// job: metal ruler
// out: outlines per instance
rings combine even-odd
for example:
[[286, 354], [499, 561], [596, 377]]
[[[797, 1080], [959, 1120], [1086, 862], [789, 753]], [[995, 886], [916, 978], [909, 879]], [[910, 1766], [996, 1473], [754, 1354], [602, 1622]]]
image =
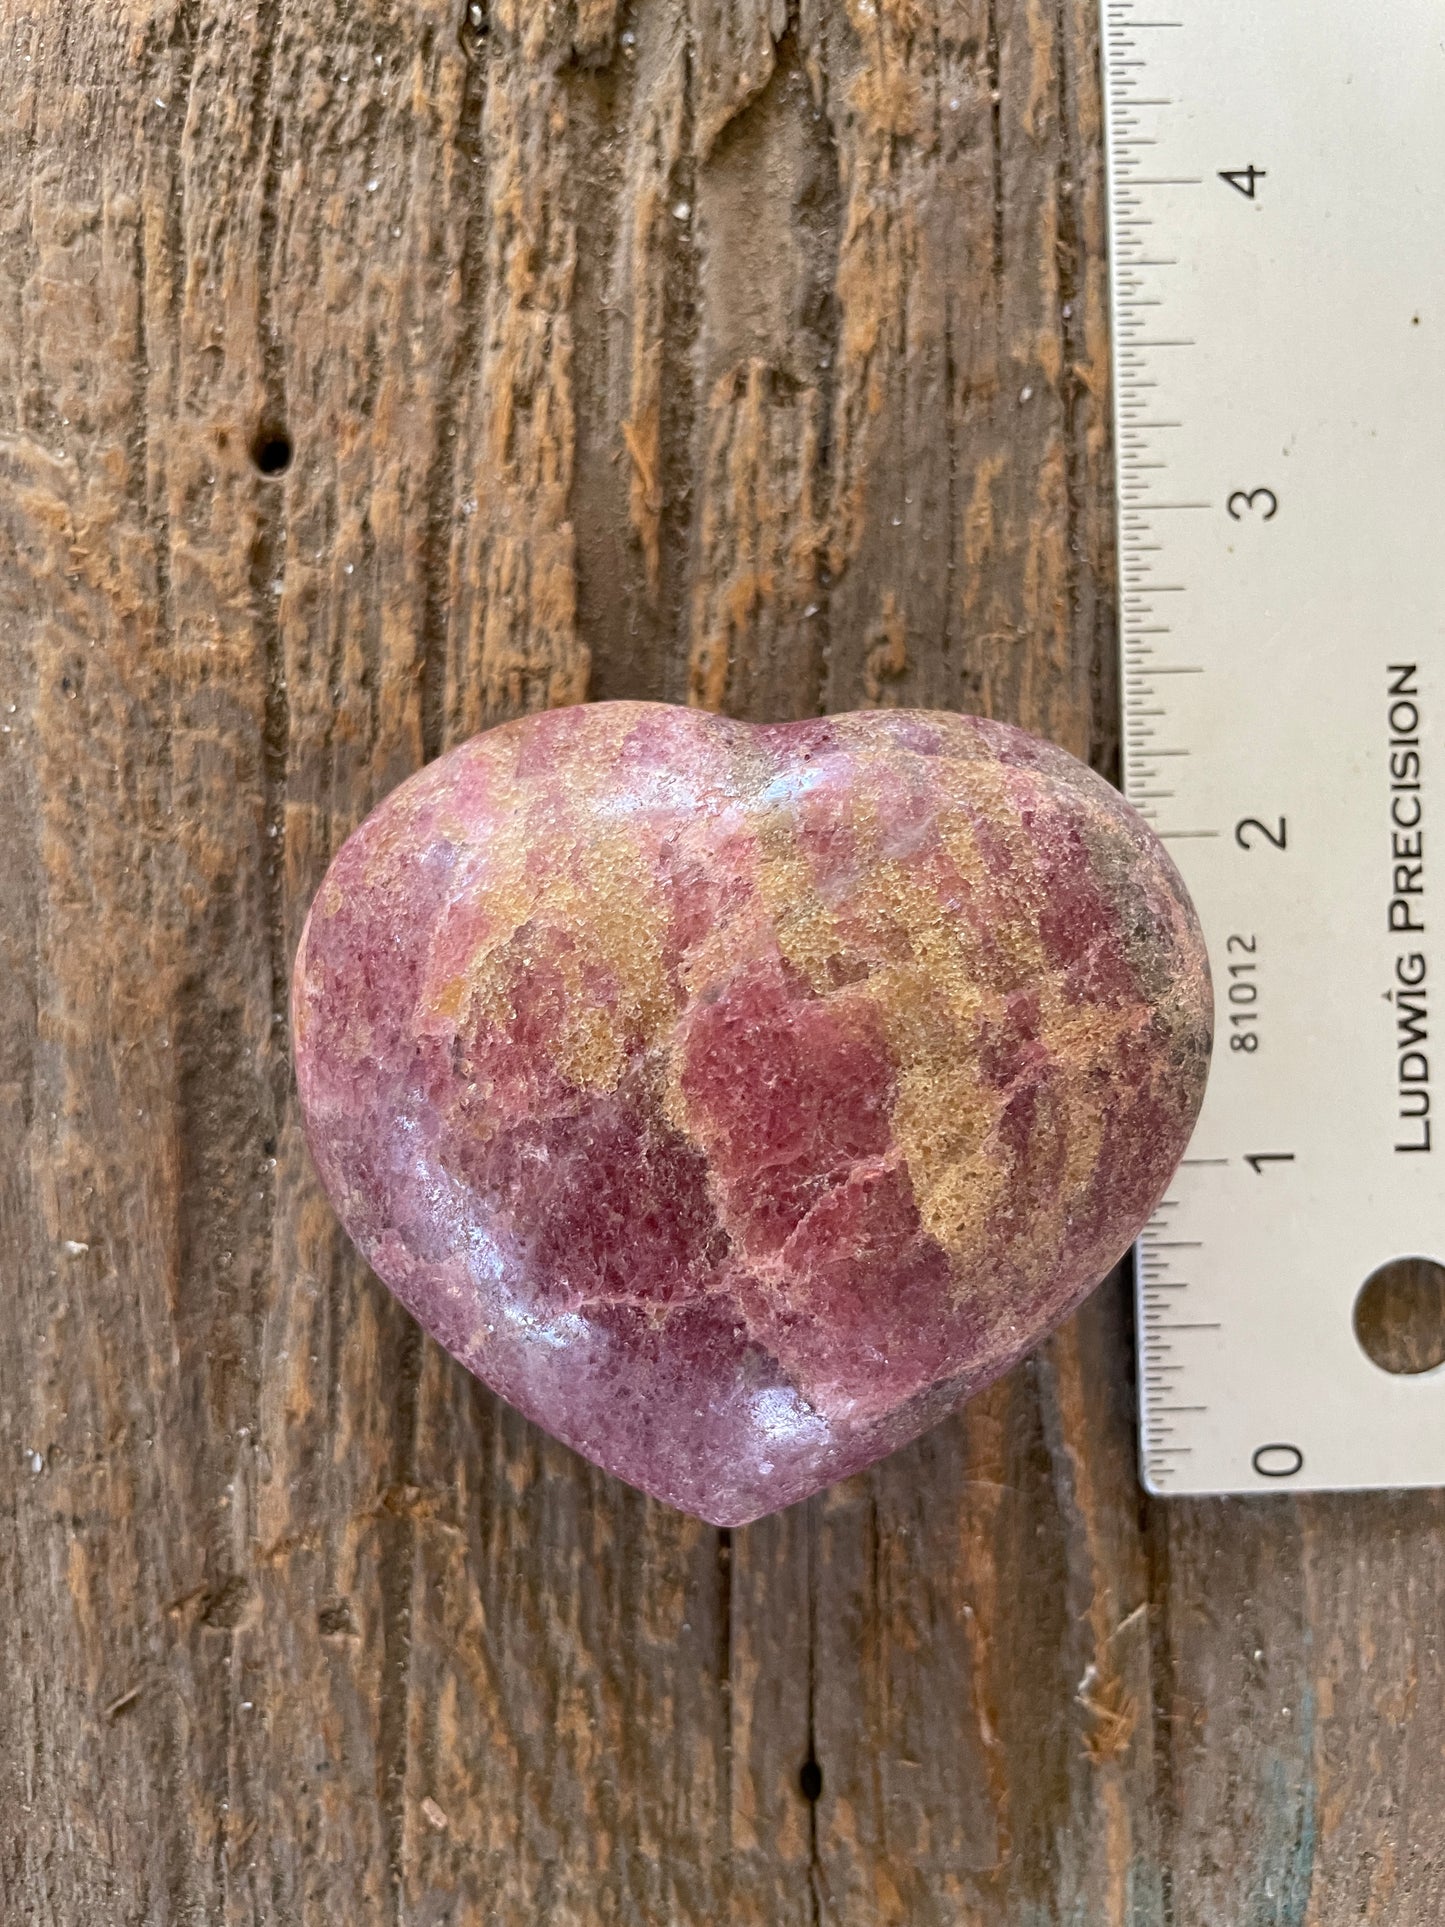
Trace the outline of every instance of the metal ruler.
[[1186, 1162], [1137, 1249], [1142, 1475], [1158, 1494], [1445, 1485], [1445, 1370], [1396, 1377], [1370, 1361], [1355, 1335], [1354, 1307], [1367, 1278], [1401, 1256], [1445, 1259], [1445, 0], [1103, 0], [1109, 153], [1127, 793], [1166, 841], [1196, 898], [1215, 970], [1218, 1036], [1208, 1095]]

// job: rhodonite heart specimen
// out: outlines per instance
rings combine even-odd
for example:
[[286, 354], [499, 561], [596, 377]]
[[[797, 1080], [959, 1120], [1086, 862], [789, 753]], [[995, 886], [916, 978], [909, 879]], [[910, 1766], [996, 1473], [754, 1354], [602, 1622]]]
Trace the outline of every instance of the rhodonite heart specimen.
[[1181, 881], [1160, 843], [1113, 789], [1067, 754], [1008, 726], [952, 714], [888, 711], [756, 727], [670, 706], [609, 702], [534, 715], [476, 736], [398, 788], [342, 847], [314, 900], [295, 964], [292, 1013], [299, 1087], [314, 1160], [345, 1227], [380, 1276], [446, 1349], [535, 1422], [626, 1481], [716, 1524], [740, 1525], [855, 1471], [917, 1435], [1005, 1369], [1070, 1311], [1122, 1255], [1163, 1194], [1190, 1135], [1207, 1075], [1213, 1008], [1203, 939]]

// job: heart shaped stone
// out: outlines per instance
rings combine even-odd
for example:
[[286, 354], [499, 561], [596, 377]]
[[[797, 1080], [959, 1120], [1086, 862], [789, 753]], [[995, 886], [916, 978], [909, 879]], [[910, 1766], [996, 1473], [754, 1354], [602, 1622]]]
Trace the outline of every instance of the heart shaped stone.
[[1204, 1092], [1213, 1005], [1204, 943], [1182, 883], [1161, 845], [1115, 791], [1067, 754], [1007, 726], [957, 715], [890, 711], [763, 727], [663, 705], [608, 703], [532, 715], [475, 737], [400, 786], [343, 846], [313, 903], [294, 968], [293, 1021], [299, 1087], [314, 1160], [344, 1225], [370, 1263], [430, 1333], [501, 1396], [588, 1458], [661, 1499], [722, 1526], [742, 1524], [853, 1472], [908, 1441], [1003, 1371], [1069, 1312], [1117, 1261], [1153, 1210], [1183, 1153]]

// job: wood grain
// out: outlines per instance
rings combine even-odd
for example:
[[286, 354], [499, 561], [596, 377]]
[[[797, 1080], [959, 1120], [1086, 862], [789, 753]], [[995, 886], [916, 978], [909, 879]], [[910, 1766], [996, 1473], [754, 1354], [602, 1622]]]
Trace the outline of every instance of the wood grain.
[[[1117, 1280], [1034, 1359], [908, 1453], [786, 1515], [722, 1535], [630, 1494], [527, 1427], [423, 1340], [342, 1242], [307, 1165], [290, 1088], [283, 1004], [291, 947], [330, 852], [386, 789], [449, 741], [529, 705], [624, 695], [689, 700], [759, 718], [890, 702], [972, 707], [1026, 722], [1112, 769], [1116, 747], [1101, 126], [1093, 7], [1054, 0], [316, 0], [40, 0], [0, 21], [0, 1263], [0, 1914], [39, 1927], [364, 1922], [490, 1927], [789, 1927], [1432, 1923], [1445, 1905], [1440, 1497], [1149, 1504], [1133, 1479], [1127, 1305]], [[290, 439], [285, 473], [256, 472], [260, 433]]]

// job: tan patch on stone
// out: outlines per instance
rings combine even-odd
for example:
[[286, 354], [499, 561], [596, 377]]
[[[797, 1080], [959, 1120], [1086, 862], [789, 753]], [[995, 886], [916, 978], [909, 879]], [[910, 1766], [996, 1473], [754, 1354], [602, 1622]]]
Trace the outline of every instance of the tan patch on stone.
[[[995, 1087], [981, 1073], [982, 1040], [990, 1025], [1005, 1022], [1007, 995], [1028, 988], [1040, 999], [1039, 1038], [1053, 1074], [1033, 1130], [1062, 1133], [1063, 1180], [1051, 1198], [1032, 1200], [1026, 1226], [1009, 1244], [1007, 1262], [1035, 1279], [1051, 1269], [1065, 1240], [1070, 1211], [1087, 1189], [1097, 1164], [1119, 1048], [1141, 1014], [1072, 1003], [1064, 994], [1061, 973], [1046, 960], [1037, 922], [1046, 902], [1031, 836], [1018, 817], [1019, 790], [1030, 780], [1026, 772], [939, 758], [931, 773], [942, 791], [939, 836], [956, 870], [980, 892], [987, 910], [986, 945], [969, 917], [946, 909], [932, 884], [906, 861], [878, 857], [879, 825], [863, 790], [853, 828], [859, 845], [857, 881], [837, 913], [820, 899], [809, 863], [781, 814], [760, 825], [758, 889], [782, 953], [820, 996], [862, 999], [876, 1007], [898, 1076], [891, 1127], [906, 1165], [924, 1229], [950, 1255], [960, 1291], [982, 1282], [995, 1268], [1014, 1175], [995, 1138], [1012, 1093]], [[992, 878], [984, 866], [969, 810], [984, 818], [1009, 857], [1010, 875]], [[839, 963], [867, 966], [867, 978], [838, 990], [834, 973]], [[1035, 778], [1046, 804], [1047, 783]]]
[[[531, 925], [530, 954], [558, 971], [564, 985], [564, 1020], [549, 1042], [552, 1061], [563, 1076], [589, 1092], [615, 1089], [629, 1052], [653, 1047], [676, 1013], [665, 955], [666, 909], [627, 817], [584, 825], [577, 815], [565, 825], [566, 845], [549, 849], [523, 806], [523, 787], [508, 780], [511, 750], [503, 740], [492, 757], [500, 804], [487, 838], [485, 886], [489, 932], [460, 972], [423, 987], [425, 1011], [457, 1028], [491, 1024], [506, 1030], [517, 1018], [511, 992], [517, 966], [515, 939]], [[616, 787], [611, 772], [637, 716], [628, 709], [600, 707], [588, 712], [584, 736], [567, 745], [564, 781], [595, 784], [600, 795]], [[596, 977], [611, 985], [612, 1001], [599, 1002]]]

